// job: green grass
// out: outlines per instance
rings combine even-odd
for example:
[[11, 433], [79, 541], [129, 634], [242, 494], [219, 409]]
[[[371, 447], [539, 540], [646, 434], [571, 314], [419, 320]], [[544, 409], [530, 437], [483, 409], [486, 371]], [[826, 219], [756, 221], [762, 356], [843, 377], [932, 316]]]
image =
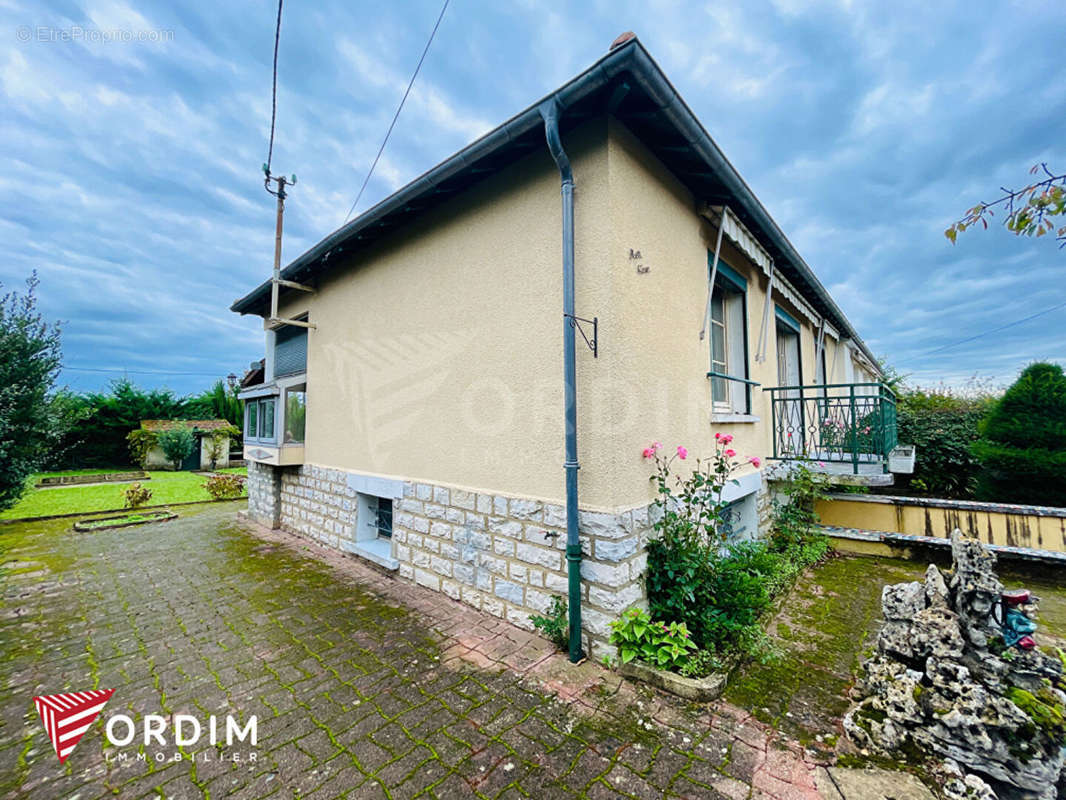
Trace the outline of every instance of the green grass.
[[[79, 513], [90, 513], [122, 508], [124, 503], [124, 492], [129, 483], [110, 483], [43, 489], [29, 488], [18, 503], [0, 514], [0, 519], [15, 519]], [[213, 499], [202, 487], [204, 476], [188, 472], [149, 471], [150, 479], [143, 482], [153, 493], [149, 505], [155, 505], [198, 501]], [[225, 471], [246, 474], [246, 470], [241, 467]], [[34, 475], [29, 482], [30, 487], [40, 476]]]

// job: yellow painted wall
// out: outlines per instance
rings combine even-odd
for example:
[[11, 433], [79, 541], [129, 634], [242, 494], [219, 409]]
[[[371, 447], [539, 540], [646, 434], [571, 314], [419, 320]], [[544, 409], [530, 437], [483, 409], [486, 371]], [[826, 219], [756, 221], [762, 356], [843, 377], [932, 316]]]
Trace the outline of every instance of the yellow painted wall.
[[834, 498], [820, 502], [817, 510], [823, 525], [948, 538], [956, 528], [989, 544], [1029, 547], [1066, 553], [1066, 517], [1042, 516], [1032, 514], [989, 511], [974, 503], [959, 503], [957, 508], [944, 508], [925, 505], [919, 500], [908, 502], [903, 498], [894, 498], [889, 502], [870, 502], [866, 500]]
[[[559, 174], [546, 148], [488, 179], [328, 275], [315, 295], [288, 302], [285, 313], [307, 310], [316, 327], [309, 335], [306, 461], [324, 466], [555, 500], [563, 497], [561, 204]], [[566, 144], [577, 175], [576, 214], [577, 302], [578, 313], [592, 315], [607, 305], [602, 296], [608, 244], [606, 120], [599, 120], [568, 136]], [[591, 355], [579, 354], [579, 382], [588, 386]], [[590, 486], [587, 503], [595, 505], [595, 493]]]
[[[697, 214], [699, 203], [623, 125], [611, 121], [609, 142], [610, 204], [612, 238], [610, 274], [615, 306], [603, 326], [605, 383], [592, 399], [584, 399], [583, 416], [592, 402], [603, 405], [594, 409], [612, 436], [607, 448], [615, 456], [607, 462], [610, 504], [622, 506], [652, 500], [648, 465], [640, 456], [641, 448], [658, 439], [671, 449], [683, 443], [694, 456], [713, 453], [715, 432], [732, 434], [738, 455], [764, 458], [772, 454], [770, 393], [754, 387], [752, 391], [752, 409], [759, 422], [725, 423], [711, 422], [711, 401], [709, 337], [699, 338], [707, 291], [708, 253], [715, 245], [717, 229]], [[771, 307], [765, 362], [754, 361], [768, 283], [764, 272], [723, 239], [722, 260], [747, 278], [748, 376], [766, 387], [778, 386], [774, 319]], [[801, 324], [801, 366], [804, 383], [815, 382], [815, 329], [789, 302], [775, 293], [774, 300]], [[836, 358], [837, 341], [826, 336], [827, 359]], [[630, 259], [630, 250], [641, 252], [640, 261]], [[638, 273], [637, 263], [649, 268]]]
[[[309, 336], [306, 461], [323, 466], [562, 502], [564, 496], [562, 368], [561, 209], [559, 175], [546, 149], [490, 178], [329, 274], [315, 295], [287, 297], [284, 314], [307, 311], [316, 327]], [[564, 139], [575, 171], [576, 313], [600, 319], [600, 356], [594, 360], [579, 335], [577, 345], [581, 506], [614, 510], [642, 505], [653, 499], [649, 467], [639, 453], [652, 440], [689, 447], [693, 458], [712, 452], [715, 431], [734, 434], [737, 453], [765, 458], [771, 451], [769, 394], [753, 388], [753, 410], [761, 423], [711, 424], [709, 339], [698, 339], [706, 298], [708, 249], [714, 246], [716, 229], [696, 214], [698, 203], [622, 125], [602, 117], [583, 126]], [[748, 277], [749, 377], [768, 387], [778, 384], [773, 319], [765, 363], [754, 362], [768, 279], [725, 241], [724, 261]], [[804, 382], [814, 382], [815, 329], [786, 300], [777, 301], [802, 323], [801, 356]], [[827, 336], [828, 359], [835, 359], [837, 343]]]

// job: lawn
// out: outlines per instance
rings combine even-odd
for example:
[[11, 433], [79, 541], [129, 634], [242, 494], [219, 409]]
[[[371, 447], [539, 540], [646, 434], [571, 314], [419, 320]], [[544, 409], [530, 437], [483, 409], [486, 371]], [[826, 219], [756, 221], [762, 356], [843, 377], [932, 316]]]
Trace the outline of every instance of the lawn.
[[[129, 483], [109, 483], [42, 489], [29, 488], [19, 502], [0, 514], [0, 519], [14, 519], [80, 513], [89, 513], [123, 508], [124, 492]], [[150, 480], [142, 482], [153, 492], [149, 505], [190, 502], [212, 499], [202, 486], [205, 479], [203, 475], [186, 472], [150, 471]], [[246, 474], [246, 468], [232, 468], [219, 471]], [[29, 482], [30, 487], [42, 476], [34, 475]], [[53, 474], [85, 474], [83, 470], [76, 473], [48, 473]]]

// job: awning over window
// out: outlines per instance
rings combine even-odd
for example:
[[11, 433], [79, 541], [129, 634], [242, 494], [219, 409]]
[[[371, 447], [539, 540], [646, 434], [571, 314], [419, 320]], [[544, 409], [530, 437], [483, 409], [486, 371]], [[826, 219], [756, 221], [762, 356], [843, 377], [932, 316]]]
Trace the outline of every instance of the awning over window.
[[712, 213], [704, 215], [717, 225], [721, 219], [724, 233], [736, 247], [763, 270], [764, 274], [770, 275], [772, 259], [768, 253], [751, 233], [728, 207], [712, 206], [707, 209]]

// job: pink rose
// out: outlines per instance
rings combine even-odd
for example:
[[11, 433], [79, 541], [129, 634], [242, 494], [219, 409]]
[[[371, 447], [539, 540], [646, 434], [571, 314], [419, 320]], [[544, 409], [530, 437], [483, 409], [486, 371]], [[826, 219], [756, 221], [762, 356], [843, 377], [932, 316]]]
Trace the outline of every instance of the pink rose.
[[677, 450], [677, 454], [679, 458], [683, 460], [687, 458], [687, 454], [688, 452], [686, 448], [682, 446], [678, 446]]
[[715, 439], [718, 440], [721, 438], [721, 434], [717, 432], [715, 434]]
[[663, 447], [662, 443], [657, 441], [652, 444], [652, 450], [657, 451]]
[[731, 449], [727, 449], [726, 451], [725, 449], [724, 455], [729, 458], [733, 458], [736, 454], [735, 450]]
[[761, 464], [760, 458], [756, 457], [752, 457], [749, 461], [754, 467], [759, 468]]
[[653, 457], [655, 453], [652, 448], [645, 448], [642, 452], [643, 458], [648, 459]]
[[722, 443], [726, 445], [730, 444], [734, 438], [732, 434], [727, 434], [721, 437]]

